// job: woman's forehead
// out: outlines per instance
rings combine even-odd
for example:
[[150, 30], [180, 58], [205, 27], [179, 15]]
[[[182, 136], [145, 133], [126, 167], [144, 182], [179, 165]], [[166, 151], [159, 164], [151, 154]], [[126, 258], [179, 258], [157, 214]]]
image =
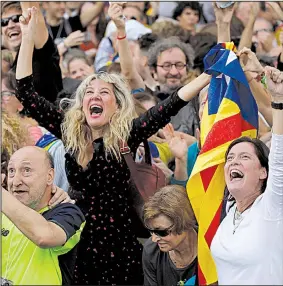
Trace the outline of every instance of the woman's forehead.
[[229, 154], [232, 153], [243, 153], [243, 152], [251, 154], [256, 155], [254, 147], [252, 143], [248, 142], [241, 142], [233, 146], [229, 152]]
[[94, 79], [91, 81], [90, 82], [87, 87], [91, 87], [95, 89], [100, 89], [104, 87], [109, 89], [113, 91], [113, 84], [109, 83], [108, 83], [100, 79]]

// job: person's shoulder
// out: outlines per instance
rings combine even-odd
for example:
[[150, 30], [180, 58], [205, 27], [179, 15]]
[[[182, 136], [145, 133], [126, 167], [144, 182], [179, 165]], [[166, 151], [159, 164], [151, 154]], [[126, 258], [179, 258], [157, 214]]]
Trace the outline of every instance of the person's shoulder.
[[49, 219], [60, 214], [62, 215], [66, 214], [67, 215], [73, 215], [75, 214], [80, 217], [84, 221], [85, 219], [83, 214], [79, 207], [77, 205], [69, 203], [61, 203], [41, 214], [47, 219]]

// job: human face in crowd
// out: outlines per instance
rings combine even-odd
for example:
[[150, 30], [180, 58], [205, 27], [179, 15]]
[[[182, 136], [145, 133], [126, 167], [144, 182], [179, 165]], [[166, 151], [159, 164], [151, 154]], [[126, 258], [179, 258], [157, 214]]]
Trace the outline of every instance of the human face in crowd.
[[2, 109], [6, 111], [7, 113], [11, 115], [16, 114], [19, 110], [20, 112], [23, 108], [22, 104], [19, 101], [15, 96], [15, 92], [11, 90], [8, 89], [5, 84], [4, 80], [2, 80], [1, 89], [1, 105]]
[[271, 24], [272, 23], [270, 23], [264, 19], [257, 19], [255, 22], [253, 31], [254, 35], [253, 37], [253, 41], [262, 45], [263, 45], [265, 51], [268, 52], [272, 49], [272, 42], [274, 38], [273, 32], [273, 28]]
[[79, 10], [80, 6], [84, 3], [83, 2], [73, 1], [69, 1], [65, 2], [66, 4], [66, 8], [71, 11]]
[[47, 205], [50, 199], [54, 175], [54, 170], [50, 166], [47, 158], [46, 157], [46, 151], [37, 147], [31, 146], [29, 147], [25, 147], [18, 150], [12, 155], [8, 165], [8, 180], [7, 178], [8, 191], [22, 203], [27, 206], [35, 210], [39, 210]]
[[140, 11], [135, 7], [130, 6], [126, 6], [123, 10], [123, 14], [127, 19], [128, 20], [134, 19], [137, 20], [137, 21], [142, 23], [142, 19]]
[[98, 128], [99, 129], [109, 123], [113, 115], [116, 111], [118, 107], [117, 105], [116, 98], [114, 94], [114, 88], [112, 84], [104, 82], [103, 80], [98, 79], [94, 79], [89, 85], [86, 89], [85, 94], [83, 100], [83, 111], [85, 115], [88, 125], [94, 129]]
[[[156, 79], [159, 83], [162, 89], [166, 90], [170, 92], [181, 86], [184, 80], [186, 79], [187, 75], [187, 70], [185, 64], [187, 64], [185, 55], [179, 48], [175, 47], [175, 48], [170, 49], [163, 52], [158, 56], [157, 62], [156, 75]], [[169, 71], [161, 67], [165, 64], [169, 64], [176, 64], [179, 63], [184, 64], [184, 67], [180, 69], [177, 69], [175, 65], [173, 65]]]
[[[22, 38], [22, 35], [19, 22], [19, 17], [14, 17], [14, 20], [10, 19], [7, 26], [5, 26], [1, 25], [2, 35], [2, 39], [7, 49], [13, 51], [17, 51], [20, 46]], [[13, 16], [20, 16], [22, 13], [18, 9], [12, 8], [10, 9], [9, 9], [3, 13], [1, 19], [6, 19]]]
[[[158, 244], [160, 250], [164, 252], [168, 252], [172, 250], [178, 249], [187, 238], [188, 234], [187, 232], [184, 232], [180, 235], [169, 232], [169, 234], [168, 235], [163, 237], [159, 236], [154, 233], [152, 233], [152, 241]], [[148, 226], [151, 230], [166, 230], [172, 228], [172, 221], [166, 216], [162, 214], [161, 214], [155, 218], [151, 219]]]
[[93, 74], [94, 71], [92, 67], [87, 64], [83, 59], [73, 59], [69, 64], [69, 73], [70, 77], [74, 79], [78, 79], [82, 80], [86, 78], [88, 76], [92, 74]]
[[224, 169], [225, 175], [225, 179], [227, 187], [229, 191], [235, 199], [241, 199], [253, 196], [256, 192], [260, 192], [261, 187], [263, 180], [267, 178], [267, 172], [265, 168], [261, 166], [260, 162], [256, 153], [254, 147], [251, 143], [247, 142], [241, 142], [232, 147], [227, 157]]
[[60, 2], [62, 1], [55, 2], [49, 1], [51, 2], [44, 2], [44, 4], [43, 6], [47, 13], [49, 19], [54, 19], [58, 21], [62, 18], [66, 10], [66, 2]]
[[195, 29], [195, 25], [199, 22], [199, 12], [188, 7], [186, 7], [183, 11], [181, 15], [177, 17], [177, 21], [178, 20], [181, 27], [186, 30], [193, 30]]

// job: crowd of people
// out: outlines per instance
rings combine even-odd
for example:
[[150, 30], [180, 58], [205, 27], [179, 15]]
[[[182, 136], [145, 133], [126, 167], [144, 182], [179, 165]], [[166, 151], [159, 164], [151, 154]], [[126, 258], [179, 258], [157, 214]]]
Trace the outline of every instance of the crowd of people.
[[[236, 55], [258, 108], [258, 123], [257, 138], [243, 137], [233, 140], [226, 151], [224, 172], [226, 188], [221, 222], [210, 246], [218, 277], [213, 285], [283, 285], [283, 141], [283, 2], [222, 2], [174, 2], [11, 2], [1, 2], [2, 61], [1, 96], [2, 130], [1, 166], [2, 182], [2, 264], [1, 285], [200, 285], [198, 258], [198, 222], [189, 198], [187, 185], [203, 145], [200, 130], [209, 105], [208, 94], [212, 77], [205, 69], [204, 57], [218, 44], [234, 42]], [[154, 176], [161, 181], [146, 199], [133, 178], [135, 165], [160, 171]]]

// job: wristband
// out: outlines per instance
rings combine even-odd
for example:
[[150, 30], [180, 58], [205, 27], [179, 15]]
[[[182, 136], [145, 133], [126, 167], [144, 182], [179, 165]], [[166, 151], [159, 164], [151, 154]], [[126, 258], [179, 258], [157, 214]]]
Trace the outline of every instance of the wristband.
[[119, 40], [122, 40], [126, 38], [126, 35], [122, 37], [118, 37], [117, 35], [117, 39]]
[[283, 110], [283, 103], [279, 103], [271, 102], [271, 107], [274, 109]]

